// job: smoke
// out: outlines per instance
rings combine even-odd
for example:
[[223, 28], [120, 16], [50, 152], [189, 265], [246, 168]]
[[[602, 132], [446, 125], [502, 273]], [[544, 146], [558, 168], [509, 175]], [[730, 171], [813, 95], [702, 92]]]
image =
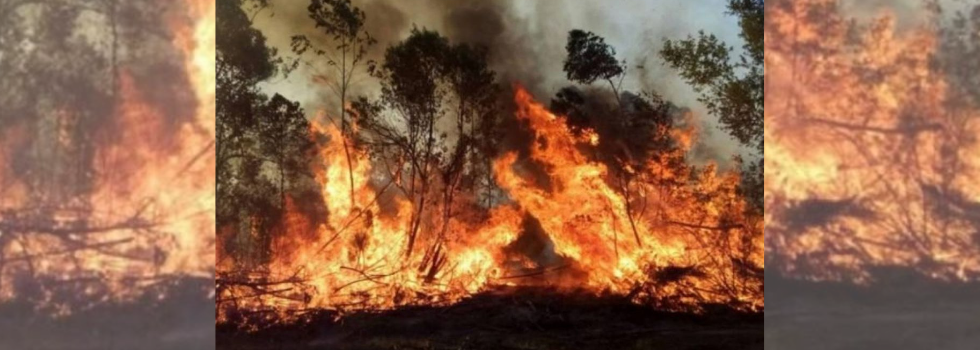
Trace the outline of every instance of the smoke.
[[[505, 89], [520, 83], [539, 100], [548, 101], [561, 87], [572, 85], [562, 70], [568, 31], [581, 28], [600, 35], [617, 50], [617, 57], [628, 62], [627, 76], [623, 83], [623, 90], [655, 92], [680, 106], [690, 107], [703, 125], [702, 131], [714, 130], [718, 123], [697, 100], [697, 95], [675, 72], [665, 65], [658, 54], [664, 39], [679, 39], [702, 30], [716, 35], [739, 53], [742, 41], [738, 36], [737, 18], [726, 15], [726, 2], [698, 0], [684, 2], [664, 1], [622, 0], [611, 2], [588, 2], [568, 0], [548, 1], [482, 0], [354, 0], [354, 4], [366, 12], [366, 30], [379, 41], [370, 52], [369, 59], [380, 61], [385, 48], [407, 37], [413, 27], [435, 30], [457, 43], [479, 44], [488, 47], [490, 66], [497, 72], [498, 80]], [[315, 40], [324, 36], [317, 32], [307, 14], [308, 1], [272, 0], [271, 9], [256, 16], [255, 24], [281, 53], [288, 55], [290, 36], [304, 34]], [[269, 93], [280, 93], [303, 104], [307, 111], [325, 108], [329, 111], [338, 110], [336, 94], [322, 83], [313, 82], [311, 69], [301, 68], [289, 77], [264, 84]], [[724, 132], [707, 132], [702, 135], [702, 147], [714, 150], [699, 153], [697, 161], [714, 160], [724, 163], [734, 154], [752, 152], [742, 148]], [[357, 79], [354, 88], [356, 95], [376, 95], [378, 84], [361, 71], [362, 79]]]

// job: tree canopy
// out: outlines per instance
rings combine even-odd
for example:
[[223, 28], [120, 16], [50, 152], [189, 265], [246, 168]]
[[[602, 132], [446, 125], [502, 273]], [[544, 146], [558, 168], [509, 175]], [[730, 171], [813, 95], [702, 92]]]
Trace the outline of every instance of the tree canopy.
[[[245, 246], [235, 250], [243, 261], [253, 263], [266, 258], [272, 235], [283, 219], [289, 196], [303, 196], [316, 189], [308, 179], [312, 177], [309, 170], [315, 144], [309, 122], [298, 102], [291, 101], [279, 94], [269, 97], [261, 91], [258, 84], [282, 73], [289, 73], [292, 68], [281, 59], [275, 49], [268, 46], [265, 36], [253, 26], [252, 19], [269, 5], [261, 0], [218, 0], [216, 29], [222, 34], [217, 37], [216, 48], [217, 85], [216, 89], [217, 185], [217, 226], [239, 225], [232, 236], [223, 239]], [[260, 237], [253, 240], [240, 240], [237, 236], [238, 232], [250, 232], [257, 226]], [[306, 201], [306, 210], [317, 211], [317, 201]]]
[[763, 145], [763, 109], [764, 75], [763, 32], [764, 4], [763, 0], [730, 0], [728, 4], [728, 13], [739, 17], [740, 37], [744, 40], [743, 49], [744, 53], [736, 59], [730, 56], [732, 49], [719, 40], [715, 35], [699, 32], [697, 36], [679, 40], [667, 40], [660, 53], [669, 66], [678, 70], [681, 76], [700, 94], [699, 101], [705, 104], [709, 112], [717, 116], [725, 129], [735, 138], [743, 144], [754, 148], [761, 153]]
[[608, 45], [603, 38], [593, 33], [575, 29], [569, 32], [566, 48], [568, 55], [564, 63], [564, 69], [568, 79], [588, 85], [598, 79], [607, 80], [620, 75], [624, 72], [623, 64], [615, 59], [616, 50]]

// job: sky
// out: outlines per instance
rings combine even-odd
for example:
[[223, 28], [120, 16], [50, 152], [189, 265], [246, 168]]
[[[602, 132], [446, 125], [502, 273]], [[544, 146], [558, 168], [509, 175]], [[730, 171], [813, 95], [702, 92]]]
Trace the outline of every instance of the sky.
[[[407, 37], [413, 26], [438, 31], [454, 42], [468, 42], [489, 46], [491, 50], [491, 67], [497, 71], [500, 82], [504, 84], [519, 83], [527, 87], [539, 101], [547, 103], [560, 87], [571, 85], [562, 70], [568, 30], [577, 29], [591, 31], [605, 38], [617, 51], [617, 57], [626, 60], [629, 67], [623, 88], [630, 91], [655, 91], [679, 106], [691, 108], [702, 125], [700, 157], [726, 164], [733, 154], [751, 154], [717, 126], [716, 118], [706, 113], [695, 92], [657, 55], [665, 39], [682, 39], [701, 30], [717, 36], [740, 54], [742, 44], [736, 17], [727, 15], [727, 0], [623, 0], [601, 1], [561, 0], [538, 1], [500, 0], [353, 0], [354, 4], [366, 11], [366, 29], [380, 41], [371, 51], [371, 58], [378, 60], [386, 47]], [[288, 55], [290, 37], [297, 34], [315, 35], [313, 23], [307, 16], [308, 0], [272, 0], [270, 8], [257, 15], [254, 23], [267, 37], [269, 44]], [[298, 69], [287, 78], [277, 77], [262, 86], [268, 94], [279, 93], [293, 100], [300, 101], [309, 114], [336, 103], [337, 98], [328, 89], [312, 82], [310, 70]], [[354, 90], [367, 94], [377, 91], [374, 80], [363, 73]]]

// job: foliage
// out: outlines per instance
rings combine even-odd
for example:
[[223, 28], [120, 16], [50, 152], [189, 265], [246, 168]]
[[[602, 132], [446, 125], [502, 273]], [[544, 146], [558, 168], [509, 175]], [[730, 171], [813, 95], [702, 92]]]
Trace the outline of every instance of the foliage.
[[305, 176], [311, 176], [308, 172], [314, 144], [309, 135], [310, 126], [298, 102], [292, 102], [277, 93], [262, 108], [258, 129], [259, 141], [259, 154], [275, 163], [279, 173], [280, 193], [280, 208], [284, 208], [286, 192], [285, 183]]
[[624, 73], [624, 64], [615, 59], [615, 49], [605, 43], [603, 38], [592, 33], [579, 30], [571, 30], [569, 34], [566, 49], [568, 55], [564, 63], [564, 69], [568, 79], [585, 84], [590, 84], [598, 79], [609, 80]]
[[763, 94], [764, 90], [763, 47], [763, 12], [764, 6], [762, 0], [730, 0], [728, 5], [729, 13], [739, 17], [741, 30], [740, 35], [745, 42], [743, 46], [744, 53], [736, 60], [730, 57], [731, 50], [714, 35], [699, 32], [698, 36], [676, 41], [666, 40], [660, 54], [668, 64], [679, 71], [681, 75], [700, 95], [699, 101], [705, 104], [711, 113], [715, 114], [728, 132], [744, 145], [753, 147], [762, 153], [763, 137]]
[[[267, 46], [265, 36], [252, 26], [253, 17], [269, 5], [263, 1], [235, 0], [218, 0], [216, 30], [223, 33], [216, 38], [216, 60], [217, 84], [216, 88], [217, 186], [217, 223], [219, 227], [232, 227], [233, 236], [224, 238], [239, 249], [229, 250], [238, 253], [237, 259], [246, 265], [268, 258], [268, 250], [274, 228], [280, 223], [285, 210], [287, 197], [311, 192], [313, 184], [302, 180], [311, 176], [308, 171], [314, 144], [310, 134], [310, 125], [298, 103], [277, 94], [270, 98], [260, 91], [258, 84], [291, 69], [278, 55], [275, 49]], [[253, 230], [260, 233], [257, 237], [251, 237]], [[252, 17], [246, 13], [245, 9], [252, 11]]]
[[[384, 62], [374, 75], [381, 81], [381, 100], [372, 102], [364, 97], [354, 104], [359, 116], [358, 122], [365, 130], [363, 140], [377, 156], [403, 160], [403, 164], [396, 165], [389, 173], [402, 193], [416, 204], [408, 253], [413, 250], [414, 235], [418, 232], [421, 217], [429, 205], [441, 205], [444, 210], [442, 222], [444, 231], [451, 215], [449, 211], [459, 187], [465, 185], [474, 186], [478, 179], [484, 179], [485, 188], [491, 187], [490, 163], [496, 152], [498, 137], [496, 106], [499, 91], [494, 74], [488, 67], [486, 48], [464, 44], [453, 44], [436, 32], [415, 28], [406, 40], [390, 47], [385, 53]], [[441, 198], [432, 201], [429, 191], [434, 188], [441, 188]]]
[[[308, 9], [309, 17], [314, 20], [316, 28], [320, 29], [325, 36], [331, 40], [330, 46], [315, 45], [311, 39], [304, 35], [293, 36], [291, 46], [294, 53], [298, 56], [293, 65], [294, 67], [304, 60], [305, 66], [313, 70], [315, 75], [322, 78], [332, 75], [340, 79], [320, 79], [332, 88], [339, 98], [341, 133], [344, 137], [343, 144], [349, 171], [348, 172], [352, 205], [355, 191], [353, 168], [351, 160], [351, 147], [346, 140], [354, 138], [354, 131], [348, 117], [348, 97], [357, 68], [363, 63], [367, 63], [369, 71], [374, 71], [374, 61], [365, 61], [368, 48], [376, 44], [376, 40], [365, 30], [364, 24], [366, 16], [363, 11], [352, 5], [351, 0], [311, 0]], [[312, 57], [304, 57], [308, 52], [312, 53]], [[323, 71], [324, 67], [334, 69]]]
[[[764, 144], [764, 0], [729, 0], [728, 13], [739, 17], [740, 36], [743, 40], [743, 53], [736, 59], [731, 57], [731, 49], [712, 34], [705, 34], [702, 30], [697, 36], [675, 41], [667, 39], [660, 53], [669, 66], [678, 70], [681, 76], [700, 94], [699, 101], [705, 104], [709, 112], [717, 116], [723, 128], [733, 137], [745, 146], [754, 148], [762, 156]], [[764, 173], [761, 161], [749, 168], [743, 168], [743, 189], [757, 188], [763, 180]], [[755, 208], [761, 211], [761, 191], [757, 189], [744, 191]]]
[[[755, 243], [761, 241], [761, 227], [755, 223], [761, 219], [762, 161], [743, 168], [743, 185], [737, 188], [724, 179], [730, 175], [719, 176], [712, 164], [699, 169], [687, 163], [684, 121], [679, 118], [684, 111], [653, 92], [637, 94], [621, 90], [620, 82], [625, 74], [624, 66], [616, 65], [615, 50], [594, 34], [574, 30], [569, 34], [568, 53], [565, 70], [571, 80], [587, 84], [599, 79], [607, 80], [615, 97], [613, 102], [608, 97], [608, 92], [592, 87], [583, 89], [572, 86], [561, 89], [552, 100], [551, 107], [555, 113], [567, 116], [566, 122], [573, 132], [581, 136], [587, 130], [598, 135], [598, 141], [585, 146], [611, 169], [608, 180], [623, 199], [628, 221], [638, 244], [642, 245], [641, 237], [649, 235], [635, 223], [641, 220], [653, 221], [656, 225], [673, 226], [681, 230], [690, 230], [699, 237], [700, 249], [720, 253], [715, 262], [732, 269], [731, 280], [716, 282], [752, 294], [761, 292], [762, 276], [751, 271], [761, 271], [762, 267], [751, 262], [760, 252]], [[652, 265], [650, 280], [636, 290], [637, 297], [655, 305], [684, 304], [680, 302], [697, 294], [685, 295], [686, 285], [697, 279], [718, 277], [697, 274], [697, 266], [661, 271], [662, 267]], [[715, 64], [690, 64], [699, 77], [716, 77], [728, 74], [727, 51], [715, 42], [712, 49]], [[648, 208], [651, 202], [669, 203], [680, 208], [698, 208], [688, 213], [653, 212]], [[717, 216], [720, 225], [712, 227], [689, 224]], [[707, 207], [725, 208], [722, 212], [711, 213], [702, 210]], [[745, 199], [761, 210], [746, 210]], [[757, 137], [761, 139], [763, 131], [759, 128]], [[590, 62], [581, 64], [569, 64], [569, 62]]]

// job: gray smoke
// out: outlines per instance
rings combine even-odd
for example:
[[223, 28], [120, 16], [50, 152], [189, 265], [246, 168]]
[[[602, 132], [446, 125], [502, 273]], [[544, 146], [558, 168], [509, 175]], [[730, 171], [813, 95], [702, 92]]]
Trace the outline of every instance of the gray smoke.
[[[568, 30], [579, 29], [595, 32], [616, 48], [618, 58], [625, 60], [629, 68], [623, 86], [624, 90], [657, 92], [678, 105], [690, 107], [702, 124], [702, 147], [711, 150], [697, 153], [700, 161], [711, 159], [725, 162], [732, 154], [749, 153], [722, 131], [714, 132], [717, 123], [696, 100], [697, 95], [674, 71], [664, 65], [658, 54], [664, 39], [679, 39], [702, 30], [716, 35], [740, 52], [741, 40], [738, 36], [737, 19], [726, 14], [725, 2], [702, 0], [684, 2], [633, 0], [594, 2], [567, 0], [543, 1], [487, 0], [354, 0], [354, 4], [365, 11], [367, 29], [379, 42], [371, 51], [371, 59], [380, 60], [385, 48], [407, 37], [413, 26], [438, 31], [452, 41], [483, 45], [489, 48], [491, 66], [497, 73], [499, 82], [506, 88], [516, 83], [526, 87], [539, 101], [548, 102], [560, 88], [571, 84], [562, 70]], [[270, 9], [256, 17], [255, 24], [284, 55], [289, 53], [289, 37], [304, 33], [312, 38], [319, 37], [307, 13], [308, 0], [272, 0]], [[336, 97], [330, 89], [311, 80], [312, 70], [301, 68], [288, 78], [267, 83], [265, 88], [302, 102], [309, 112], [325, 107], [329, 111], [337, 110]], [[358, 94], [372, 95], [377, 93], [377, 83], [364, 74], [354, 88]]]

